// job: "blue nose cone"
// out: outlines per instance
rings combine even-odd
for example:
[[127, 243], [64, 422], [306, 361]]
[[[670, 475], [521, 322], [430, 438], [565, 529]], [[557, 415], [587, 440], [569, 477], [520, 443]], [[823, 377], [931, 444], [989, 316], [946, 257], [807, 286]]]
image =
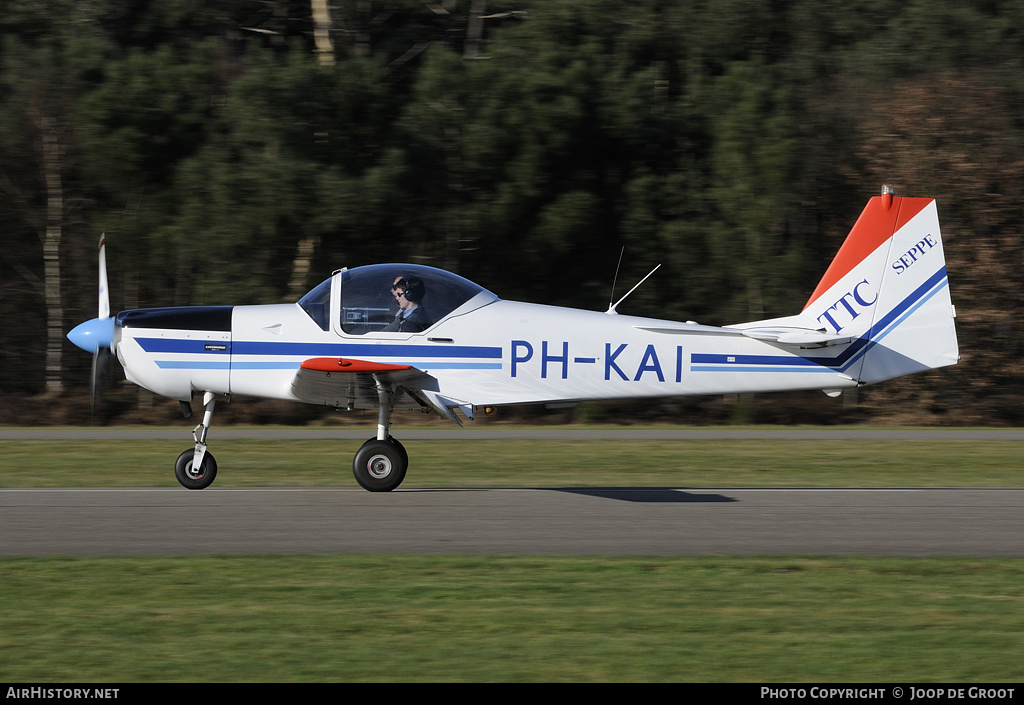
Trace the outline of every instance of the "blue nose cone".
[[113, 342], [115, 321], [113, 317], [91, 319], [81, 324], [70, 331], [67, 337], [76, 346], [86, 351], [94, 354], [101, 348], [111, 349]]

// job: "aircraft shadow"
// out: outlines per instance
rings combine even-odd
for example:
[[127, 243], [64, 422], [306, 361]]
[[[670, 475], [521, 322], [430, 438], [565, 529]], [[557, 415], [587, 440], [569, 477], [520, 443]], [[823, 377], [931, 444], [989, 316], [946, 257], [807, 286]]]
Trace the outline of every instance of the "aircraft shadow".
[[557, 491], [629, 502], [644, 503], [712, 503], [735, 502], [739, 500], [719, 494], [696, 494], [670, 488], [643, 488], [629, 487], [613, 488], [551, 488]]

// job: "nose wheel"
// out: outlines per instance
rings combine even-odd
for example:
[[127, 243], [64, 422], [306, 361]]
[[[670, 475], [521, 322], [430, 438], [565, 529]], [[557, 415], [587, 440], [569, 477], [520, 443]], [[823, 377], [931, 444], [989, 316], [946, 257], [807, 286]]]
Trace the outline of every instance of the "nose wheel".
[[198, 466], [194, 463], [195, 449], [191, 448], [180, 454], [175, 464], [175, 477], [182, 486], [188, 489], [197, 490], [205, 489], [215, 480], [217, 473], [217, 464], [212, 454], [208, 452], [204, 455]]

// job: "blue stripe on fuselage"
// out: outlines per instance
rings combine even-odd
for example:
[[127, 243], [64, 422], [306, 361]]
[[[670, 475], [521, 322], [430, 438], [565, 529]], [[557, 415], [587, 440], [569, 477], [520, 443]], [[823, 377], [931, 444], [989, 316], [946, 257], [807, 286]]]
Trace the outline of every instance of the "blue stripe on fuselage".
[[[162, 369], [253, 370], [298, 369], [302, 361], [274, 359], [286, 356], [307, 359], [313, 357], [348, 357], [399, 358], [398, 362], [422, 369], [501, 369], [502, 348], [496, 347], [470, 346], [454, 346], [434, 347], [422, 345], [398, 344], [377, 345], [373, 344], [273, 342], [242, 341], [235, 343], [213, 340], [139, 337], [135, 339], [146, 352], [157, 354], [179, 354], [213, 356], [233, 355], [230, 359], [202, 359], [198, 360], [162, 359], [155, 362]], [[468, 360], [478, 360], [498, 358], [498, 362], [473, 362]], [[240, 359], [241, 355], [265, 358], [261, 359]]]
[[[216, 370], [229, 370], [231, 366], [229, 361], [195, 361], [173, 360], [156, 360], [156, 365], [161, 369], [193, 369]], [[294, 367], [299, 366], [295, 363]]]
[[[302, 362], [296, 361], [216, 361], [156, 360], [157, 366], [162, 369], [255, 370], [288, 369], [298, 370]], [[480, 369], [501, 369], [501, 363], [471, 362], [442, 362], [426, 360], [421, 362], [408, 362], [404, 363], [425, 371], [441, 369], [461, 369], [465, 370]]]
[[409, 344], [312, 343], [270, 342], [253, 342], [244, 341], [233, 344], [233, 355], [293, 355], [355, 357], [396, 357], [409, 358], [416, 357], [439, 358], [502, 358], [502, 347], [442, 345], [438, 346]]
[[225, 355], [231, 353], [231, 342], [226, 340], [216, 340], [160, 338], [148, 338], [138, 337], [133, 339], [148, 353], [168, 353]]
[[[502, 358], [502, 347], [444, 345], [438, 346], [407, 344], [381, 344], [278, 342], [259, 342], [249, 341], [227, 342], [197, 339], [151, 338], [140, 337], [135, 339], [146, 352], [155, 353], [258, 355], [262, 356], [347, 357], [458, 358], [497, 359]], [[227, 344], [228, 350], [207, 349], [205, 346]]]

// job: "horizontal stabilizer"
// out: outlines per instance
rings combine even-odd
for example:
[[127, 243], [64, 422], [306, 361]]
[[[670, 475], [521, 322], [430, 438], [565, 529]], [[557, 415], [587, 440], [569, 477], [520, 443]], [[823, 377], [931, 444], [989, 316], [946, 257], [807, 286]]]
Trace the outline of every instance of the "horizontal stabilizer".
[[777, 343], [781, 345], [792, 346], [804, 349], [813, 348], [819, 348], [846, 344], [852, 342], [853, 337], [848, 335], [841, 335], [829, 334], [822, 331], [803, 329], [755, 329], [742, 329], [743, 335], [754, 339]]
[[698, 335], [705, 336], [709, 335], [736, 336], [741, 335], [741, 331], [731, 328], [717, 327], [713, 326], [701, 325], [694, 323], [680, 323], [676, 326], [662, 325], [638, 325], [633, 327], [639, 330], [654, 333], [676, 335]]

